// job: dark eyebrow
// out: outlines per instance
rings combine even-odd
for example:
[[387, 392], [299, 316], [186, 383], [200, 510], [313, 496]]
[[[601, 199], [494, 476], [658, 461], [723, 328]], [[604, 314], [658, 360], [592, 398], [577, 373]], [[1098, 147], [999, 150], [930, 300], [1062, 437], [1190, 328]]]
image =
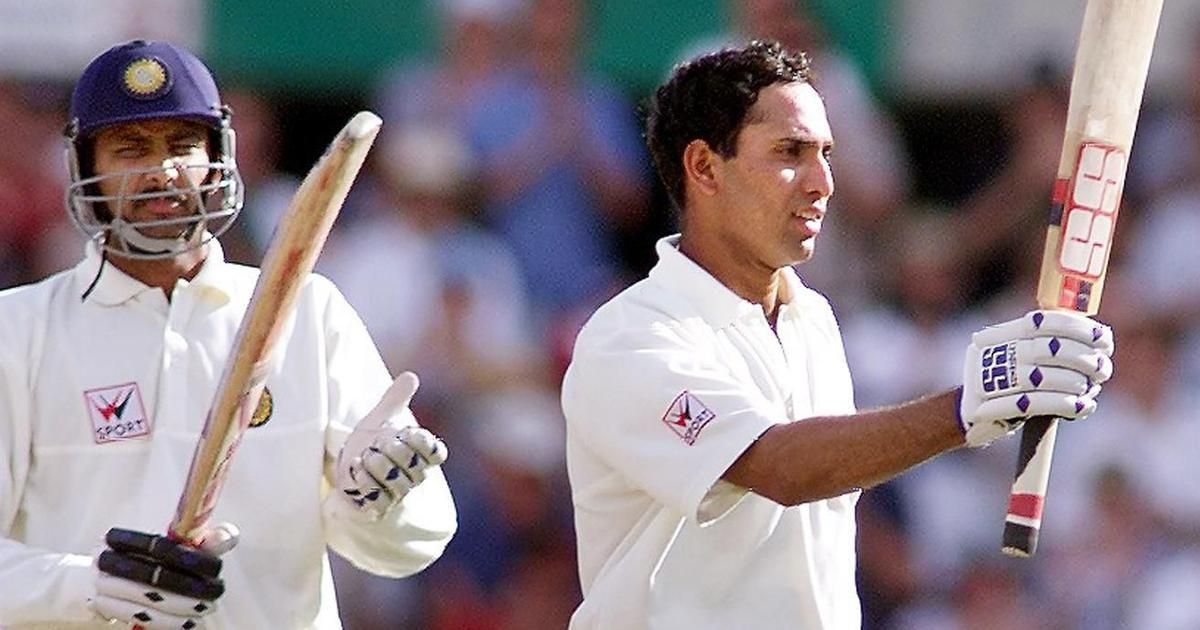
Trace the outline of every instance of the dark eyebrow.
[[835, 144], [833, 140], [825, 141], [810, 137], [798, 136], [787, 136], [776, 141], [777, 146], [791, 148], [815, 147], [824, 150], [832, 150]]
[[189, 129], [172, 134], [167, 137], [168, 142], [198, 141], [204, 139], [205, 135], [201, 130]]
[[[134, 143], [143, 144], [151, 142], [154, 134], [136, 128], [126, 130], [119, 132], [113, 136], [113, 140], [120, 143]], [[171, 133], [166, 136], [166, 142], [171, 143], [198, 141], [205, 139], [204, 130], [188, 128]]]
[[145, 143], [149, 142], [149, 137], [145, 134], [135, 130], [130, 130], [128, 131], [122, 132], [113, 138], [117, 143]]

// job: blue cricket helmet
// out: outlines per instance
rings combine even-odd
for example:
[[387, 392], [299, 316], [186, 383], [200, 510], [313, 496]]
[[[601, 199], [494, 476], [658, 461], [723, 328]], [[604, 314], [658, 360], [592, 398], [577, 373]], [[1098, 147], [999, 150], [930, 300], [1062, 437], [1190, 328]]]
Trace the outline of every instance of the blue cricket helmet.
[[80, 137], [90, 136], [100, 128], [119, 123], [156, 118], [183, 118], [195, 120], [219, 131], [225, 118], [218, 89], [211, 73], [204, 63], [189, 51], [165, 42], [135, 40], [109, 49], [91, 62], [81, 75], [72, 92], [69, 117]]

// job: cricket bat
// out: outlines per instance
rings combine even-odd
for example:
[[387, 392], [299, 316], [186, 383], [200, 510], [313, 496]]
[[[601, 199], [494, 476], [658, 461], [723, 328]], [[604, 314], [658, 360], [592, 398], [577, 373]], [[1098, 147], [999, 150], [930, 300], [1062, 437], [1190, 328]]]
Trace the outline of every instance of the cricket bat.
[[[1098, 312], [1129, 156], [1162, 7], [1163, 0], [1089, 0], [1085, 11], [1075, 59], [1064, 139], [1053, 194], [1037, 296], [1039, 308], [1072, 310], [1091, 315]], [[1014, 557], [1028, 557], [1035, 554], [1059, 419], [1041, 416], [1025, 422], [1003, 535], [1003, 552]]]
[[311, 271], [345, 199], [382, 124], [381, 118], [364, 110], [355, 115], [337, 135], [303, 180], [275, 231], [266, 253], [247, 311], [239, 328], [194, 453], [187, 479], [168, 533], [175, 540], [193, 544], [215, 507], [232, 458], [247, 428], [274, 363], [280, 333], [294, 310], [296, 298]]

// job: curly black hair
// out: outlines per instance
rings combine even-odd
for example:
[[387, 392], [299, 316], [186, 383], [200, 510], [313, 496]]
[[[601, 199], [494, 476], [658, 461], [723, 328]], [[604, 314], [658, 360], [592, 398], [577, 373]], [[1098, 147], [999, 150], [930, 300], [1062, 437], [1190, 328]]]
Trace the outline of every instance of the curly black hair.
[[675, 67], [669, 79], [658, 88], [648, 104], [646, 120], [646, 141], [658, 173], [674, 205], [682, 212], [684, 207], [684, 178], [682, 156], [687, 145], [694, 140], [703, 140], [720, 155], [726, 158], [735, 156], [738, 135], [748, 122], [747, 115], [763, 89], [778, 83], [811, 82], [812, 77], [808, 57], [802, 52], [791, 52], [774, 40], [756, 40], [741, 48], [729, 48], [698, 57]]

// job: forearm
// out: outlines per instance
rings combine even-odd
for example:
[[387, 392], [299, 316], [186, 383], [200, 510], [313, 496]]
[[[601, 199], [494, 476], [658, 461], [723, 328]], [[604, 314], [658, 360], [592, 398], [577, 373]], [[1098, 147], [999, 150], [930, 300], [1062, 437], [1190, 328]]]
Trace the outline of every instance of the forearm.
[[963, 445], [963, 436], [957, 420], [957, 394], [952, 390], [896, 406], [844, 416], [815, 417], [792, 423], [777, 425], [768, 430], [735, 461], [723, 478], [784, 505], [794, 505], [839, 495], [852, 490], [877, 485], [940, 453]]

